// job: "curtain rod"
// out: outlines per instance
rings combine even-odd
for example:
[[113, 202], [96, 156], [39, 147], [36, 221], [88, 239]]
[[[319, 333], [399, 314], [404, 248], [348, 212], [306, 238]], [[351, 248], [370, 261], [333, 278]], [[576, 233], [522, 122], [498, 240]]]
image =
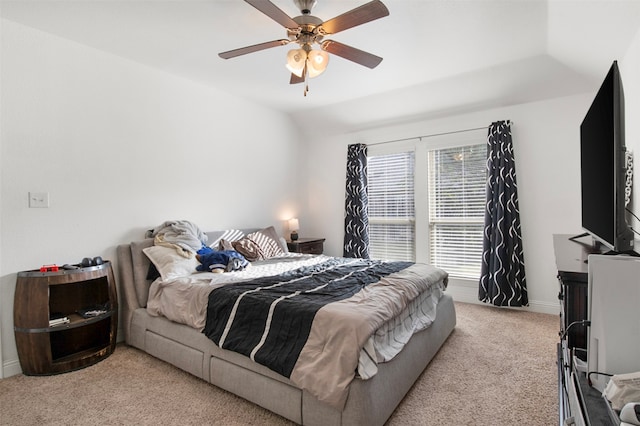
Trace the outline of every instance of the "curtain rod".
[[415, 139], [419, 139], [421, 142], [423, 138], [427, 138], [452, 134], [474, 131], [479, 130], [484, 130], [488, 129], [488, 125], [487, 127], [482, 127], [460, 130], [440, 133], [420, 136], [410, 137], [401, 139], [386, 141], [367, 144], [369, 146], [379, 145], [384, 144], [405, 141]]

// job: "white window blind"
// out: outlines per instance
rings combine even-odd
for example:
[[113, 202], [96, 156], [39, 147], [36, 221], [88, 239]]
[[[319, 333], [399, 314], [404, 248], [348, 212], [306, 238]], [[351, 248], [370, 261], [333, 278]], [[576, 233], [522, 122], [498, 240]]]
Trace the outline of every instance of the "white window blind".
[[476, 279], [480, 276], [482, 249], [482, 236], [484, 224], [485, 191], [486, 177], [486, 146], [481, 144], [429, 151], [428, 191], [429, 195], [429, 250], [431, 263], [447, 271], [453, 276]]
[[415, 261], [415, 218], [414, 195], [414, 170], [415, 164], [414, 151], [393, 154], [368, 157], [368, 197], [369, 237], [370, 243], [369, 248], [371, 259], [382, 259]]

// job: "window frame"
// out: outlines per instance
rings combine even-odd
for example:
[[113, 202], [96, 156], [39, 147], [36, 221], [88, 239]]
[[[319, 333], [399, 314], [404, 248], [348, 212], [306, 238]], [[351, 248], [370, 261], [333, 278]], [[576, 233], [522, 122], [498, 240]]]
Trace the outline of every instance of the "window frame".
[[[414, 151], [414, 169], [415, 237], [414, 243], [415, 261], [431, 264], [430, 253], [431, 242], [430, 237], [429, 197], [428, 189], [429, 167], [429, 151], [442, 149], [481, 144], [486, 144], [487, 128], [480, 128], [472, 130], [445, 133], [413, 138], [409, 138], [399, 141], [368, 145], [367, 156], [379, 156], [410, 151]], [[456, 281], [477, 283], [477, 279], [453, 276]]]

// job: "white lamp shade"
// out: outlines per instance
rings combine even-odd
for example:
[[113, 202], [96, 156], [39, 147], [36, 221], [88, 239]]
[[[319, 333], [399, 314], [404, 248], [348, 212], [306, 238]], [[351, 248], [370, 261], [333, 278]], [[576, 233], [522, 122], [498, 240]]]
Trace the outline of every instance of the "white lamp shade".
[[308, 59], [307, 64], [309, 75], [312, 78], [317, 76], [324, 72], [328, 64], [329, 58], [328, 53], [322, 50], [313, 50], [308, 53]]
[[291, 231], [295, 231], [299, 230], [299, 222], [297, 218], [293, 218], [289, 220], [289, 230]]
[[307, 57], [307, 52], [303, 49], [292, 49], [287, 54], [287, 63], [286, 65], [287, 69], [297, 76], [302, 78]]

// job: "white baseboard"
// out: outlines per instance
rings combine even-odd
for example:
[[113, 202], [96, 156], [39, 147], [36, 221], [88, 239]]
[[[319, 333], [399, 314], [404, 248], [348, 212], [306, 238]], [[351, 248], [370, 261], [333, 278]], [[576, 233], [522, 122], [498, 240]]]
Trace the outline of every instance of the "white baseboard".
[[7, 378], [16, 375], [23, 373], [18, 359], [14, 359], [16, 360], [9, 360], [5, 362], [4, 363], [2, 367], [3, 367], [3, 378]]
[[[466, 303], [485, 304], [478, 299], [478, 288], [456, 285], [449, 285], [446, 291], [449, 294], [453, 297], [454, 301], [457, 301]], [[521, 308], [513, 308], [529, 311], [554, 315], [559, 315], [560, 307], [558, 303], [553, 303], [529, 300], [529, 306]]]

